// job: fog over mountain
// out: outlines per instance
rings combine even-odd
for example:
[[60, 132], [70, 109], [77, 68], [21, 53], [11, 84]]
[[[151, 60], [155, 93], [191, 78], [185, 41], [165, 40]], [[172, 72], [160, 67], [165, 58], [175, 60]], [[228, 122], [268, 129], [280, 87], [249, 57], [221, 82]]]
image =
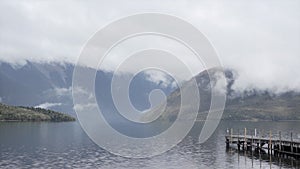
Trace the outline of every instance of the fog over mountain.
[[[88, 2], [72, 2], [72, 8], [69, 1], [64, 1], [57, 3], [50, 1], [26, 1], [2, 0], [0, 4], [0, 61], [8, 62], [17, 67], [25, 64], [27, 60], [31, 62], [44, 63], [56, 62], [61, 63], [76, 63], [77, 58], [80, 54], [80, 51], [90, 37], [99, 29], [117, 19], [137, 13], [152, 12], [162, 13], [177, 16], [188, 21], [204, 33], [214, 46], [218, 53], [221, 61], [226, 68], [230, 68], [238, 72], [235, 83], [231, 88], [241, 91], [256, 88], [262, 90], [270, 90], [277, 93], [293, 90], [300, 91], [300, 69], [300, 25], [299, 21], [300, 15], [300, 1], [293, 0], [288, 2], [274, 0], [258, 1], [235, 0], [228, 2], [216, 0], [193, 1], [193, 2], [178, 0], [168, 0], [162, 2], [158, 0], [150, 1], [142, 0], [126, 2], [117, 0], [109, 1], [100, 1], [92, 0]], [[152, 40], [150, 43], [162, 46], [167, 43]], [[115, 65], [116, 57], [107, 65]], [[186, 56], [181, 54], [181, 58], [190, 59]], [[149, 43], [133, 43], [136, 45]], [[205, 69], [201, 68], [198, 73]], [[173, 51], [178, 47], [174, 46]]]
[[[74, 65], [65, 63], [65, 64], [56, 63], [46, 64], [27, 62], [24, 66], [15, 67], [10, 64], [2, 62], [0, 65], [0, 92], [1, 102], [13, 105], [31, 106], [45, 108], [50, 108], [54, 110], [70, 113], [74, 113], [72, 95], [72, 78]], [[133, 79], [130, 86], [130, 98], [133, 104], [137, 109], [142, 110], [149, 108], [150, 104], [148, 101], [148, 94], [154, 89], [160, 89], [164, 91], [167, 96], [178, 87], [175, 85], [173, 80], [169, 77], [165, 77], [161, 80], [157, 79], [157, 75], [150, 71], [149, 73], [145, 72], [136, 75]], [[110, 86], [113, 74], [109, 72], [98, 70], [96, 76], [95, 82], [96, 88], [96, 93], [104, 104], [105, 106], [113, 104], [110, 96]], [[110, 111], [113, 107], [108, 107]], [[91, 72], [94, 70], [88, 68]], [[102, 87], [96, 87], [100, 85]]]
[[[73, 109], [72, 90], [72, 77], [74, 65], [65, 63], [65, 64], [56, 63], [46, 64], [27, 62], [24, 66], [15, 67], [10, 64], [2, 62], [0, 65], [0, 92], [1, 102], [12, 105], [31, 106], [51, 109], [72, 114], [75, 113]], [[248, 90], [240, 91], [233, 88], [238, 72], [231, 69], [225, 69], [225, 73], [227, 81], [227, 101], [225, 111], [223, 118], [228, 119], [246, 120], [247, 119], [263, 119], [267, 120], [294, 119], [298, 116], [300, 93], [292, 90], [287, 92], [275, 93], [270, 90], [261, 90], [256, 88], [252, 88]], [[172, 113], [175, 112], [180, 104], [180, 93], [171, 77], [163, 77], [167, 75], [145, 71], [136, 75], [131, 82], [129, 90], [129, 96], [132, 104], [137, 110], [142, 111], [149, 109], [150, 105], [148, 96], [151, 91], [155, 89], [159, 89], [163, 91], [168, 98], [167, 114], [172, 114], [167, 118], [174, 119]], [[95, 92], [98, 103], [102, 110], [108, 114], [117, 111], [114, 105], [110, 91], [111, 89], [112, 72], [98, 70], [95, 79]], [[211, 85], [216, 85], [218, 79], [216, 75], [222, 69], [211, 69], [210, 71], [213, 76], [211, 80], [205, 70], [194, 77], [197, 81], [201, 99], [199, 112], [205, 112], [209, 109], [211, 96], [210, 89]], [[86, 68], [89, 73], [95, 71], [90, 68]], [[156, 76], [165, 78], [160, 78], [159, 82]], [[122, 78], [128, 77], [125, 73]]]
[[[217, 87], [219, 73], [224, 72], [227, 82], [227, 90], [226, 88], [227, 98], [222, 119], [229, 120], [253, 120], [251, 121], [262, 120], [274, 121], [279, 120], [300, 120], [300, 108], [299, 104], [300, 100], [300, 92], [291, 91], [282, 93], [272, 93], [272, 91], [255, 89], [250, 90], [246, 90], [242, 92], [236, 91], [231, 88], [235, 82], [235, 73], [231, 70], [224, 70], [216, 68], [204, 71], [195, 76], [200, 96], [200, 102], [197, 120], [204, 120], [208, 118], [208, 111], [216, 111], [211, 106], [212, 89]], [[168, 96], [167, 101], [168, 105], [162, 114], [162, 120], [172, 121], [175, 120], [180, 108], [181, 91], [177, 89]], [[184, 113], [192, 113], [188, 105]], [[188, 81], [183, 87], [183, 89], [189, 86], [188, 84], [193, 81]], [[150, 116], [144, 116], [144, 119], [151, 118], [151, 113]], [[162, 108], [158, 108], [160, 111]]]

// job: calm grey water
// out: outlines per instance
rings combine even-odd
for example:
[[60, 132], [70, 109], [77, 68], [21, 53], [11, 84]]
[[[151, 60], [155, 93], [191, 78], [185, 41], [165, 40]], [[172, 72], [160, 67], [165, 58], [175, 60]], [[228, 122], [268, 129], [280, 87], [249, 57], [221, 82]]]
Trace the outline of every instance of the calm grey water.
[[[183, 169], [200, 168], [296, 168], [300, 168], [300, 162], [294, 159], [283, 159], [271, 158], [263, 156], [261, 158], [243, 152], [238, 153], [234, 149], [230, 150], [226, 150], [224, 137], [227, 128], [231, 128], [243, 130], [246, 126], [250, 130], [255, 128], [267, 131], [271, 130], [275, 133], [280, 130], [288, 136], [290, 131], [299, 134], [294, 134], [295, 139], [300, 139], [300, 122], [237, 122], [223, 121], [210, 139], [205, 144], [199, 144], [197, 139], [200, 129], [196, 127], [193, 130], [181, 143], [169, 151], [161, 155], [145, 159], [131, 159], [113, 155], [100, 148], [89, 139], [77, 122], [53, 123], [41, 122], [43, 123], [19, 123], [15, 122], [5, 123], [0, 123], [0, 168], [109, 168], [135, 168], [147, 168], [151, 169], [156, 168], [160, 169], [177, 168]], [[201, 125], [199, 121], [197, 125]]]

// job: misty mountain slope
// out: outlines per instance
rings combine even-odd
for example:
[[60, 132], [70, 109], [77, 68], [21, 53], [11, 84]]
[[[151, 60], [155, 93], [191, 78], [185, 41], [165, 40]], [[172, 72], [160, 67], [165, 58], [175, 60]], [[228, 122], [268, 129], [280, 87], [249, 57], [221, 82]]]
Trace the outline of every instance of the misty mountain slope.
[[[196, 76], [194, 78], [196, 81], [198, 88], [199, 95], [200, 99], [199, 108], [198, 119], [205, 119], [207, 115], [207, 111], [209, 110], [211, 103], [211, 88], [215, 86], [217, 82], [219, 75], [221, 71], [220, 69], [209, 69], [211, 70], [204, 71], [200, 73]], [[164, 112], [161, 112], [162, 115], [164, 120], [170, 121], [174, 121], [177, 117], [178, 112], [180, 111], [181, 101], [181, 92], [179, 88], [178, 88], [168, 96], [167, 101], [167, 105]], [[191, 85], [192, 81], [193, 80], [189, 80], [182, 85], [181, 90], [183, 91], [187, 89]], [[191, 113], [191, 111], [189, 107], [193, 107], [193, 105], [182, 105], [186, 112], [183, 113]], [[232, 73], [228, 72], [227, 71], [228, 81], [232, 81]], [[147, 115], [143, 117], [144, 119], [151, 118], [152, 118], [151, 115]], [[210, 75], [212, 79], [210, 81], [209, 75]], [[230, 87], [230, 85], [227, 86]], [[232, 83], [227, 83], [230, 84]]]
[[[44, 63], [37, 63], [27, 62], [27, 64], [17, 68], [7, 63], [0, 63], [0, 101], [4, 103], [12, 105], [31, 106], [38, 106], [44, 108], [50, 108], [57, 111], [69, 113], [74, 113], [71, 88], [74, 65], [70, 64]], [[237, 72], [230, 70], [224, 70], [227, 81], [227, 98], [225, 110], [223, 115], [223, 119], [241, 120], [300, 120], [300, 94], [292, 91], [278, 95], [264, 91], [252, 90], [239, 93], [231, 88], [234, 84]], [[162, 89], [168, 96], [168, 104], [166, 108], [166, 112], [162, 115], [165, 119], [174, 120], [179, 109], [180, 101], [180, 94], [179, 90], [169, 86], [163, 87], [158, 83], [149, 81], [146, 74], [142, 73], [135, 77], [130, 86], [129, 95], [132, 103], [137, 109], [142, 111], [150, 107], [148, 95], [153, 89]], [[111, 72], [98, 71], [95, 82], [96, 86], [96, 96], [99, 104], [103, 104], [101, 108], [108, 112], [116, 111], [110, 96], [110, 85], [112, 76]], [[211, 84], [214, 85], [217, 81], [217, 76], [212, 76], [211, 82], [208, 76], [208, 72], [205, 71], [195, 76], [198, 86], [200, 97], [200, 103], [198, 119], [205, 119], [210, 106], [211, 94]], [[220, 73], [221, 69], [210, 69], [209, 72], [213, 75]]]
[[[74, 65], [66, 63], [62, 64], [54, 63], [38, 63], [28, 62], [25, 65], [16, 67], [9, 64], [0, 62], [0, 102], [2, 102], [10, 105], [27, 106], [38, 106], [44, 108], [50, 108], [57, 111], [69, 113], [75, 113], [73, 109], [72, 91], [71, 90], [72, 80]], [[134, 77], [130, 86], [130, 91], [129, 95], [132, 102], [137, 109], [142, 111], [150, 107], [150, 104], [148, 100], [148, 95], [153, 89], [160, 88], [167, 94], [171, 93], [173, 91], [173, 87], [169, 86], [163, 86], [151, 81], [147, 74], [141, 73]], [[97, 99], [101, 98], [101, 102], [103, 102], [103, 108], [110, 111], [113, 111], [113, 105], [111, 97], [107, 97], [110, 95], [110, 88], [111, 80], [113, 75], [112, 72], [107, 72], [99, 70], [96, 77], [95, 83], [97, 91], [101, 87], [101, 92], [96, 92]], [[87, 72], [94, 72], [95, 70], [91, 69]], [[101, 86], [96, 86], [99, 84], [104, 84]]]
[[232, 99], [227, 100], [225, 111], [223, 117], [224, 119], [241, 120], [300, 120], [300, 94], [298, 93], [289, 92], [277, 95], [271, 94], [267, 92], [255, 92], [253, 95], [245, 97], [240, 97]]
[[[8, 103], [12, 101], [16, 103], [17, 104], [23, 104], [30, 103], [31, 100], [36, 100], [40, 99], [39, 95], [34, 95], [31, 93], [40, 93], [43, 89], [42, 85], [44, 84], [45, 85], [44, 89], [46, 89], [50, 87], [50, 86], [46, 81], [42, 74], [41, 74], [32, 67], [26, 67], [16, 70], [8, 64], [3, 63], [1, 64], [0, 79], [0, 83], [1, 87], [0, 91], [0, 95], [3, 101], [7, 101]], [[35, 81], [35, 79], [39, 79], [39, 81]]]
[[0, 65], [0, 94], [1, 102], [11, 105], [22, 106], [34, 107], [36, 106], [47, 109], [50, 108], [56, 111], [69, 113], [74, 114], [70, 87], [72, 82], [73, 65], [69, 64], [47, 63], [40, 63], [28, 62], [24, 65], [13, 66], [7, 63], [2, 62]]
[[[235, 79], [235, 72], [231, 70], [224, 70], [224, 73], [227, 80], [227, 97], [226, 104], [222, 118], [226, 120], [300, 120], [300, 93], [294, 92], [288, 92], [279, 94], [275, 94], [265, 91], [260, 91], [256, 90], [246, 91], [243, 93], [238, 93], [231, 88], [234, 83]], [[223, 70], [217, 69], [210, 69], [210, 70], [202, 72], [195, 77], [198, 84], [198, 88], [200, 97], [200, 105], [197, 120], [205, 120], [211, 103], [211, 86], [215, 85], [217, 80], [216, 75]], [[176, 117], [180, 107], [180, 99], [181, 95], [179, 89], [177, 89], [167, 98], [167, 102], [170, 103], [171, 107], [167, 107], [163, 113], [164, 120], [173, 121]], [[208, 72], [212, 75], [211, 78], [213, 79], [209, 79]], [[145, 119], [150, 117], [145, 116]], [[186, 86], [181, 87], [184, 89]]]

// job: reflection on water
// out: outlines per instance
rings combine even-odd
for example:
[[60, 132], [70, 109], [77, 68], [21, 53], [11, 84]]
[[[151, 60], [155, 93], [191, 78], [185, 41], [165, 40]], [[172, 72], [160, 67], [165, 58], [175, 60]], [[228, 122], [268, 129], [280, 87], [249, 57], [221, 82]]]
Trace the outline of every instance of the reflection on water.
[[198, 144], [198, 137], [201, 127], [201, 123], [197, 121], [197, 125], [185, 139], [178, 145], [169, 151], [161, 155], [150, 158], [142, 159], [131, 159], [113, 155], [95, 145], [85, 134], [77, 122], [57, 123], [0, 123], [0, 168], [62, 168], [152, 168], [217, 168], [292, 168], [290, 167], [299, 168], [299, 160], [291, 159], [284, 159], [276, 157], [270, 157], [265, 154], [251, 154], [251, 152], [237, 152], [236, 149], [226, 149], [225, 138], [226, 128], [242, 129], [246, 127], [250, 129], [253, 128], [276, 131], [300, 133], [300, 126], [299, 122], [235, 122], [223, 121], [210, 139], [205, 144]]
[[267, 154], [264, 150], [260, 152], [256, 151], [239, 151], [235, 148], [233, 148], [231, 147], [226, 149], [227, 155], [237, 155], [238, 157], [237, 159], [239, 163], [243, 163], [243, 161], [247, 161], [247, 160], [251, 161], [251, 168], [253, 168], [255, 162], [256, 164], [258, 160], [261, 168], [262, 164], [268, 163], [270, 167], [270, 168], [279, 167], [292, 167], [299, 168], [300, 166], [300, 162], [299, 158], [298, 160], [292, 157], [280, 157], [272, 155], [271, 156]]

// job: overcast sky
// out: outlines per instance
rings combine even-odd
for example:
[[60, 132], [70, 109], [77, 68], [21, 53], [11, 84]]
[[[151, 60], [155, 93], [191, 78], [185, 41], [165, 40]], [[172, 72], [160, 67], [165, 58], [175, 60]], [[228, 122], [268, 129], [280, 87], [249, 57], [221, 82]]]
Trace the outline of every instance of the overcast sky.
[[246, 88], [256, 87], [262, 89], [269, 89], [277, 91], [294, 90], [300, 90], [300, 0], [254, 0], [250, 1], [246, 0], [217, 1], [209, 0], [205, 1], [197, 0], [141, 0], [79, 1], [56, 0], [52, 1], [43, 0], [37, 1], [0, 0], [0, 60], [16, 64], [22, 64], [26, 60], [41, 62], [75, 62], [82, 48], [87, 41], [97, 30], [113, 21], [122, 17], [138, 13], [151, 12], [156, 12], [174, 15], [184, 19], [194, 25], [203, 32], [215, 47], [224, 66], [235, 69], [240, 74], [234, 87], [242, 90]]

